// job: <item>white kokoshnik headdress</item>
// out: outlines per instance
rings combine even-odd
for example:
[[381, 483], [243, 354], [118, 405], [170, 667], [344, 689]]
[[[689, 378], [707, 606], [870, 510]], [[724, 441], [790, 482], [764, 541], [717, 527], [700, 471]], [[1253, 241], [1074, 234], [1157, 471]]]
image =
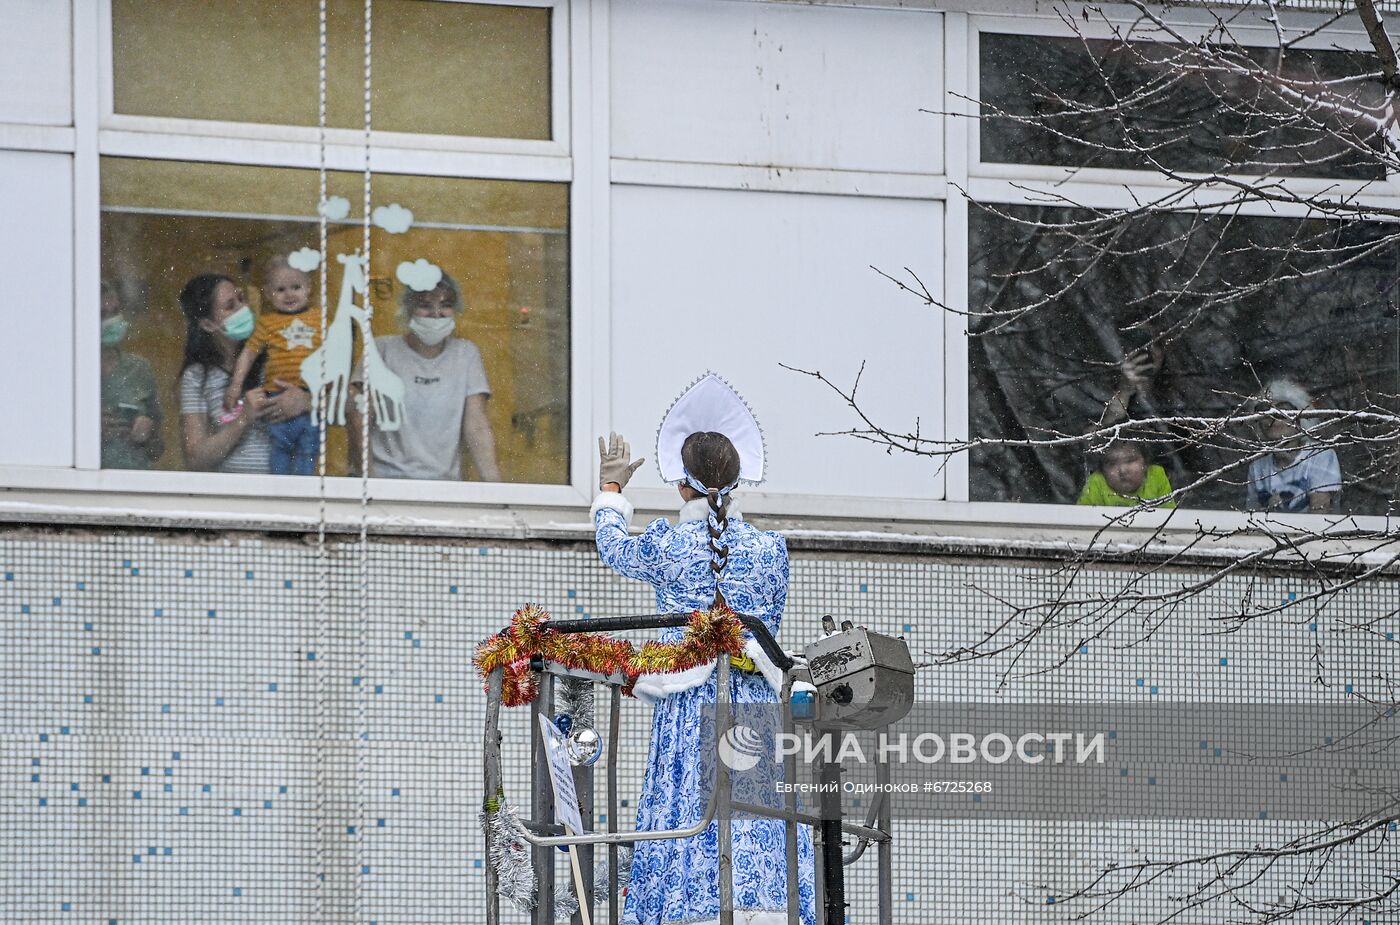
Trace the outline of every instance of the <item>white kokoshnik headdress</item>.
[[728, 438], [738, 452], [740, 463], [739, 475], [733, 484], [718, 487], [721, 496], [726, 496], [741, 482], [758, 485], [764, 478], [765, 450], [762, 431], [752, 410], [726, 381], [714, 373], [707, 373], [688, 387], [667, 411], [658, 430], [656, 458], [661, 477], [668, 485], [683, 481], [702, 494], [707, 494], [711, 489], [689, 474], [682, 461], [681, 450], [686, 438], [697, 432], [718, 432]]

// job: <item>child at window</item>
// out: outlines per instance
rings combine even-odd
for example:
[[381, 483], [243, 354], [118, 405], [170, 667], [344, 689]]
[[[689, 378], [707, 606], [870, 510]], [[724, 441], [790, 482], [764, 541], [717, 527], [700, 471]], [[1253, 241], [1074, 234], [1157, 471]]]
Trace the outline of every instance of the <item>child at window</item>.
[[[224, 408], [231, 413], [243, 396], [245, 381], [258, 356], [266, 351], [265, 382], [280, 381], [306, 388], [300, 372], [301, 363], [319, 346], [319, 326], [309, 313], [311, 282], [307, 274], [289, 265], [285, 257], [277, 256], [267, 261], [263, 291], [264, 306], [252, 335], [246, 342], [237, 360], [224, 396]], [[313, 475], [318, 449], [318, 429], [312, 425], [309, 413], [303, 413], [287, 420], [267, 425], [271, 444], [269, 471], [274, 474]]]
[[1298, 513], [1331, 511], [1342, 486], [1340, 463], [1335, 450], [1317, 446], [1305, 430], [1306, 420], [1302, 413], [1315, 405], [1309, 393], [1292, 380], [1280, 378], [1268, 383], [1259, 410], [1275, 412], [1259, 425], [1260, 437], [1272, 451], [1250, 463], [1245, 505], [1249, 509]]
[[[1146, 446], [1139, 442], [1127, 440], [1114, 440], [1102, 453], [1097, 471], [1090, 475], [1076, 503], [1083, 505], [1136, 507], [1144, 502], [1155, 502], [1170, 495], [1173, 489], [1163, 467], [1152, 463]], [[1166, 500], [1154, 506], [1164, 508], [1175, 508], [1175, 501]]]

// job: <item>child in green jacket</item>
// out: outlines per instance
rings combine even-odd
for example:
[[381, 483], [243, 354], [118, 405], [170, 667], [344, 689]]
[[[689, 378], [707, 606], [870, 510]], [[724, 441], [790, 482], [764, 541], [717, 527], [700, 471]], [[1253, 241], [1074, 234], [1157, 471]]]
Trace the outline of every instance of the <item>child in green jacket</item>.
[[[1159, 465], [1152, 464], [1147, 448], [1142, 443], [1126, 440], [1114, 440], [1101, 455], [1098, 470], [1090, 475], [1077, 501], [1080, 505], [1115, 506], [1136, 506], [1145, 501], [1153, 501], [1169, 496], [1173, 490], [1165, 470]], [[1156, 505], [1163, 508], [1175, 508], [1175, 501], [1169, 500]]]

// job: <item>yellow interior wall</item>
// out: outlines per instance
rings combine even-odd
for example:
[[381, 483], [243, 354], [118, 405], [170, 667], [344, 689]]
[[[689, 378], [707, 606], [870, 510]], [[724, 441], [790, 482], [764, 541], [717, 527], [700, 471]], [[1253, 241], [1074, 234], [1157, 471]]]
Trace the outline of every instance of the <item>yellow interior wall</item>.
[[[181, 470], [177, 384], [185, 332], [177, 297], [186, 280], [201, 272], [221, 272], [241, 283], [254, 310], [260, 307], [261, 268], [268, 257], [317, 244], [317, 224], [309, 218], [253, 219], [168, 213], [164, 210], [215, 211], [291, 216], [315, 211], [315, 172], [117, 159], [102, 160], [103, 275], [139, 293], [127, 308], [133, 324], [124, 348], [152, 362], [159, 387], [167, 450], [157, 467]], [[464, 308], [456, 332], [479, 345], [493, 391], [489, 409], [504, 480], [547, 484], [567, 482], [569, 331], [567, 237], [534, 231], [472, 231], [417, 226], [398, 236], [371, 229], [371, 303], [375, 336], [400, 333], [396, 317], [401, 285], [394, 276], [398, 262], [426, 258], [454, 276], [463, 291]], [[567, 226], [567, 186], [552, 184], [375, 175], [373, 203], [401, 202], [421, 220], [564, 230]], [[329, 230], [328, 292], [337, 299], [342, 275], [333, 255], [361, 248], [362, 226], [336, 223]], [[346, 473], [347, 440], [343, 428], [331, 428], [327, 439], [329, 473]], [[329, 189], [360, 204], [360, 176], [332, 175]], [[156, 209], [165, 214], [120, 212], [113, 208]]]
[[[316, 3], [261, 0], [112, 0], [114, 106], [117, 113], [209, 120], [315, 126], [318, 122], [319, 16]], [[468, 136], [546, 139], [550, 138], [550, 13], [549, 9], [420, 0], [378, 0], [374, 5], [372, 73], [373, 126], [376, 130]], [[327, 121], [331, 127], [363, 128], [364, 44], [363, 3], [358, 0], [330, 0], [327, 21]]]

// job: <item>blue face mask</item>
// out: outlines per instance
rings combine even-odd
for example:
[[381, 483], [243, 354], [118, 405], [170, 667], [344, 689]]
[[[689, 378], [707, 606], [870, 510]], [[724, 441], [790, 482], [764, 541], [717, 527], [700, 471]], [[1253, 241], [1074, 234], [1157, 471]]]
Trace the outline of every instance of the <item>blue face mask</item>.
[[121, 343], [127, 335], [129, 328], [129, 323], [122, 315], [116, 315], [101, 321], [101, 342], [103, 347], [114, 347]]
[[255, 326], [255, 317], [252, 311], [248, 306], [244, 305], [225, 319], [222, 326], [224, 332], [227, 336], [236, 341], [244, 341], [253, 333]]

